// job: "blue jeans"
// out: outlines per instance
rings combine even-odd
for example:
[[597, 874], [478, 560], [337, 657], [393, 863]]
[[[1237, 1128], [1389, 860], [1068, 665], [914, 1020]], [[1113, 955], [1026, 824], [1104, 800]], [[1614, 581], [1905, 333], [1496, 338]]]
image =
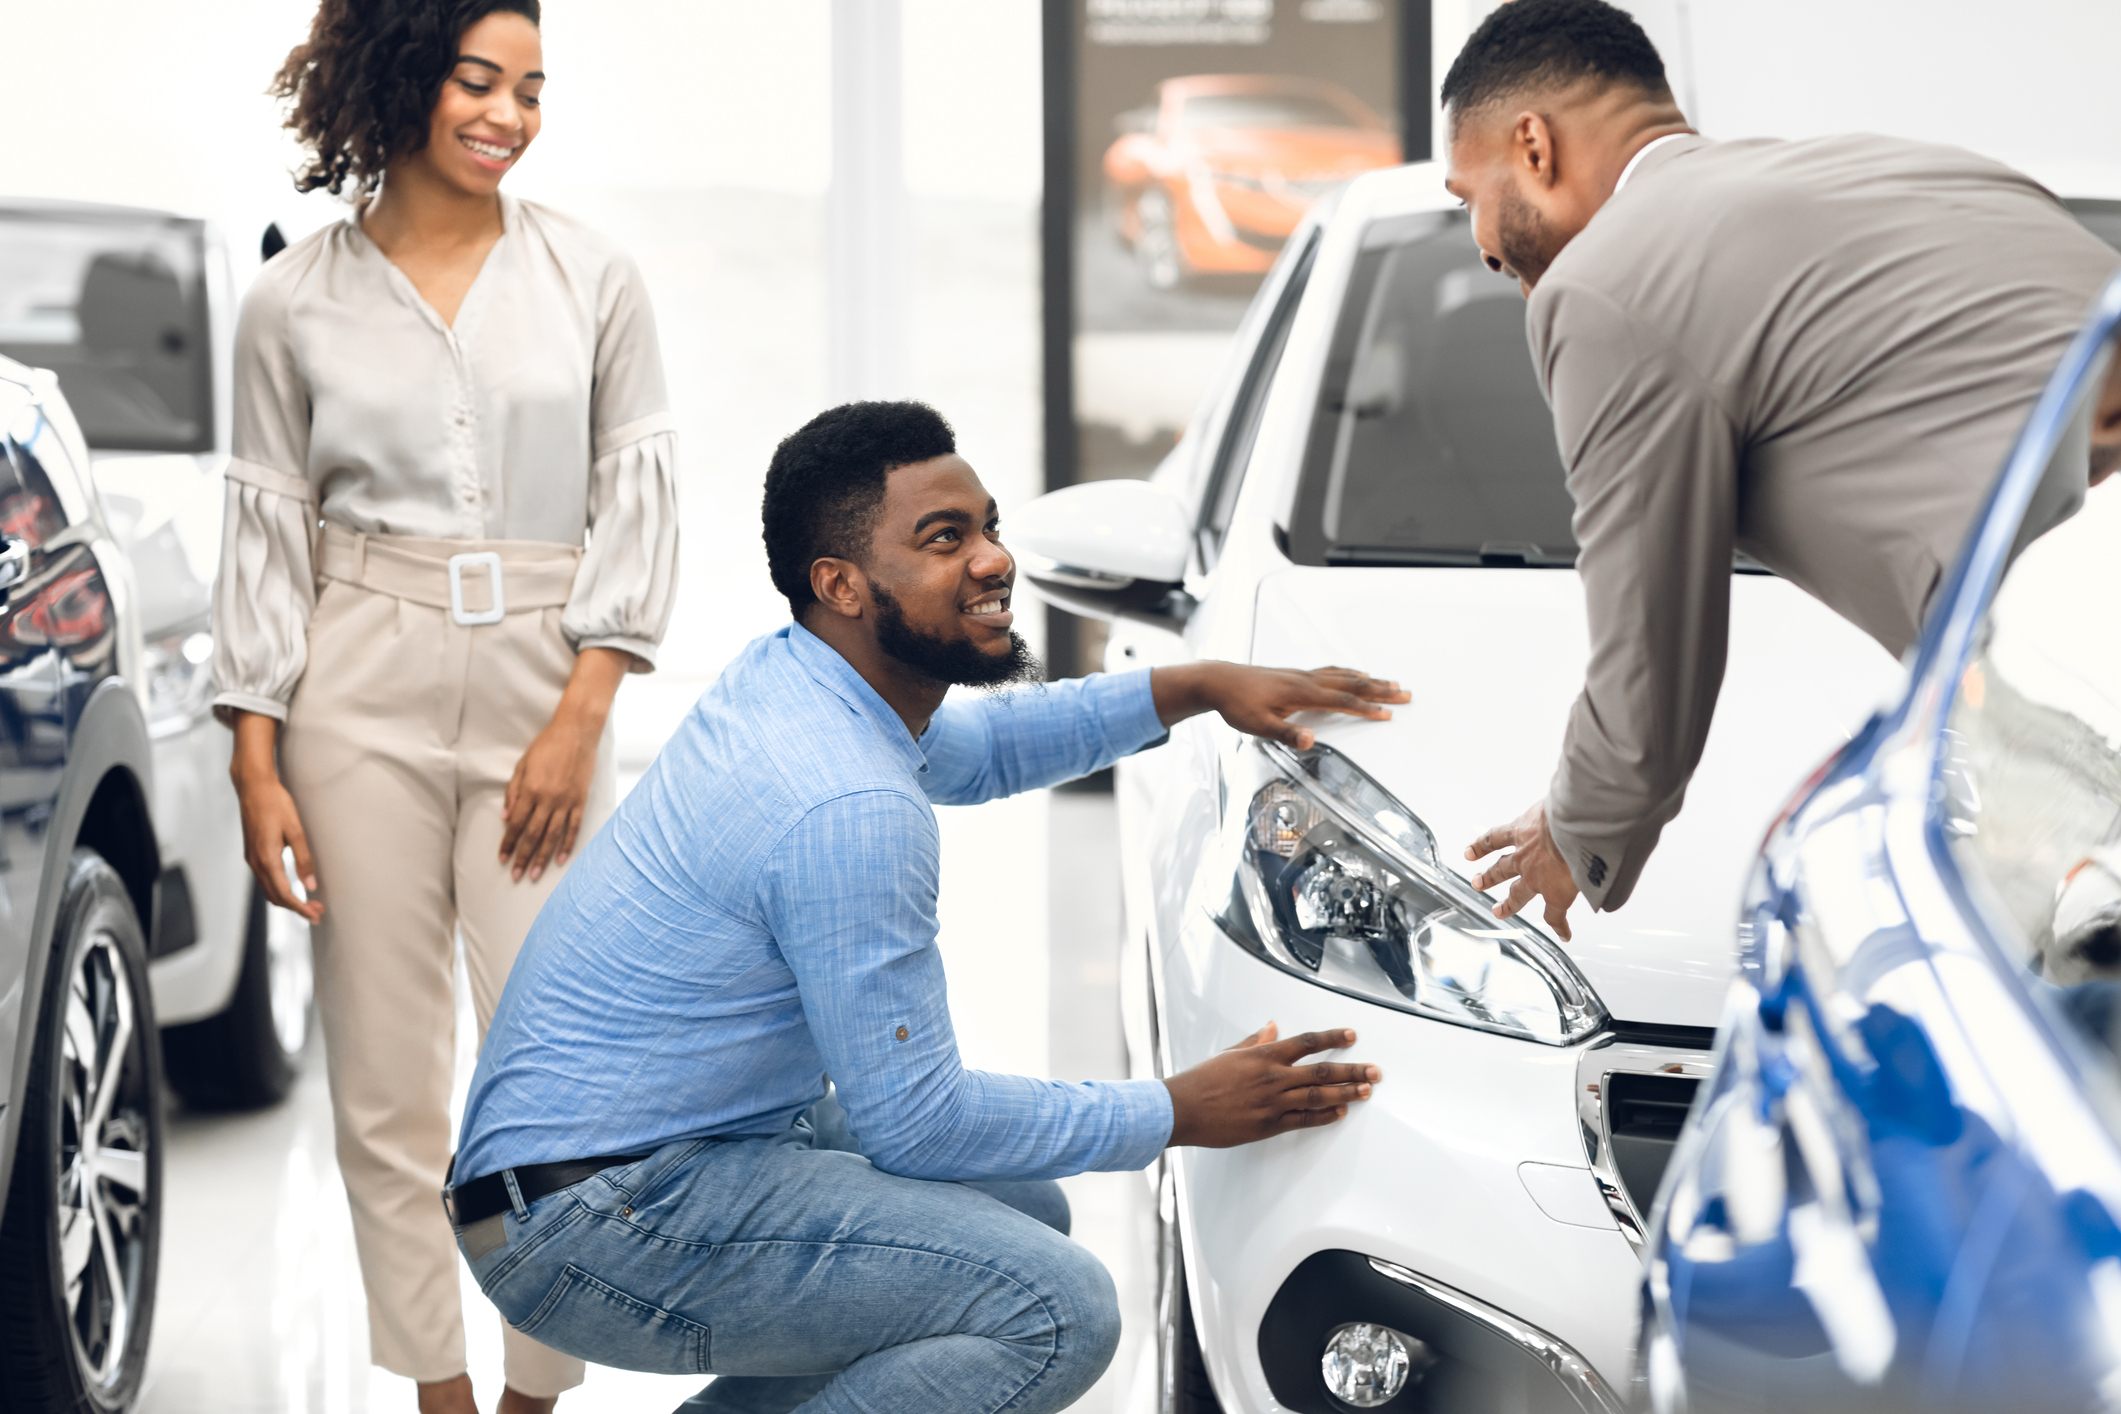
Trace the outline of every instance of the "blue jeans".
[[459, 1234], [480, 1286], [518, 1330], [558, 1350], [601, 1364], [648, 1372], [715, 1374], [716, 1380], [684, 1410], [753, 1414], [929, 1414], [1064, 1410], [1090, 1388], [1111, 1361], [1121, 1329], [1113, 1283], [1098, 1259], [1066, 1238], [1069, 1208], [1051, 1182], [935, 1183], [883, 1174], [856, 1152], [829, 1097], [784, 1134], [768, 1139], [683, 1141], [551, 1195]]

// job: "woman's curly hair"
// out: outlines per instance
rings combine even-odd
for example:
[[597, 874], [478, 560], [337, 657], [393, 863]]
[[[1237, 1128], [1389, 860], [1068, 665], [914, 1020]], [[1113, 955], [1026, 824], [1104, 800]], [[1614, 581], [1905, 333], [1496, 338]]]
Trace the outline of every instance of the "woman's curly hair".
[[321, 0], [308, 40], [290, 51], [269, 92], [291, 104], [286, 123], [311, 154], [294, 176], [298, 191], [327, 189], [337, 195], [364, 196], [376, 190], [389, 163], [425, 146], [432, 110], [456, 62], [458, 41], [470, 26], [492, 12], [511, 12], [540, 24], [540, 0]]

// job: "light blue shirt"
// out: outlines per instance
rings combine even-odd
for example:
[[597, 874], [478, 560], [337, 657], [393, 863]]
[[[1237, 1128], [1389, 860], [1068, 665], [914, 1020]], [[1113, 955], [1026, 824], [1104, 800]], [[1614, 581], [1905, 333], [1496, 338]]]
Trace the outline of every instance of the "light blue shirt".
[[947, 701], [917, 743], [898, 716], [841, 656], [799, 624], [752, 642], [703, 697], [607, 825], [581, 853], [537, 919], [507, 982], [471, 1086], [454, 1172], [463, 1180], [521, 1164], [648, 1152], [678, 1139], [779, 1134], [824, 1094], [828, 1074], [863, 1154], [884, 1171], [924, 1179], [1035, 1178], [1145, 1167], [1167, 1142], [1173, 1121], [1169, 1093], [1159, 1081], [1065, 1083], [965, 1069], [955, 1044], [936, 939], [940, 844], [931, 802], [968, 805], [1082, 776], [1164, 738], [1145, 669]]

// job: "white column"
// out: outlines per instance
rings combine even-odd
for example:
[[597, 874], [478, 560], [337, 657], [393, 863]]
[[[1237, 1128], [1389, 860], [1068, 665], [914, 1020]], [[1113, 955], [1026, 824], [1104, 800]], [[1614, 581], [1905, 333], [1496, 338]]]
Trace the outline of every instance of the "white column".
[[909, 392], [909, 220], [904, 178], [902, 25], [901, 0], [832, 0], [832, 178], [828, 201], [828, 269], [829, 393], [833, 401], [902, 396]]

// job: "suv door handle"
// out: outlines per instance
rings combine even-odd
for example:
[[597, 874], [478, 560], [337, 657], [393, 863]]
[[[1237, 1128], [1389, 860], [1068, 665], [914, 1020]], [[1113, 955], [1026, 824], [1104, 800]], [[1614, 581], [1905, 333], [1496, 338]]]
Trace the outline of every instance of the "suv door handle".
[[8, 589], [28, 577], [31, 547], [27, 540], [11, 536], [0, 537], [0, 589]]

